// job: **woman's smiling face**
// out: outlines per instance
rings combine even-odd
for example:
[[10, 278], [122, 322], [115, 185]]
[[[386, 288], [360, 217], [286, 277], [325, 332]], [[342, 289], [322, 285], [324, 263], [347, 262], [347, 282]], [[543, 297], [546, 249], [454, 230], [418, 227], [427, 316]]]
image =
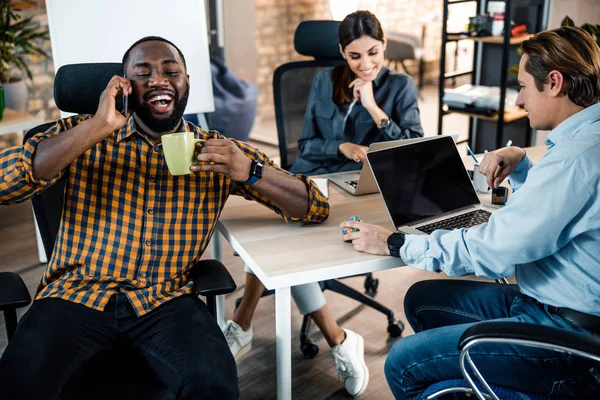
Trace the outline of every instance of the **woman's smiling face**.
[[361, 38], [356, 39], [346, 46], [342, 53], [347, 62], [349, 67], [358, 78], [367, 81], [374, 81], [384, 64], [385, 39], [383, 42], [364, 34]]

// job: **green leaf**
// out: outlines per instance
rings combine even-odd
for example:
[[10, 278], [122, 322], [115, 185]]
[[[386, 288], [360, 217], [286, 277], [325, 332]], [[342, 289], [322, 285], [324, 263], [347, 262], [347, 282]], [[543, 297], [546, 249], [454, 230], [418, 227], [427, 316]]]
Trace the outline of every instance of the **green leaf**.
[[515, 76], [518, 76], [519, 66], [518, 64], [515, 64], [508, 69], [508, 73]]
[[570, 18], [571, 17], [566, 16], [565, 17], [561, 23], [561, 26], [565, 26], [574, 27], [575, 25], [574, 21]]
[[[43, 42], [49, 39], [49, 35], [48, 30], [35, 21], [33, 16], [24, 18], [9, 6], [10, 1], [6, 0], [0, 0], [0, 82], [9, 78], [11, 67], [20, 70], [30, 79], [32, 79], [32, 75], [27, 62], [28, 57], [34, 55], [38, 55], [44, 58], [48, 58], [48, 54], [43, 48]], [[30, 4], [35, 5], [36, 3], [31, 0], [22, 0]]]

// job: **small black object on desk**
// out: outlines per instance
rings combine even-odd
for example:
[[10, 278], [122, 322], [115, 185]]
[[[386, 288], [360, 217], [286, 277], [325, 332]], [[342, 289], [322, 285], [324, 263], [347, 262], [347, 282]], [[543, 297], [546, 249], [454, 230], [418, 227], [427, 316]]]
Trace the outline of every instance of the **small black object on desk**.
[[501, 186], [497, 188], [492, 190], [492, 204], [497, 205], [505, 205], [508, 195], [508, 189], [505, 187]]

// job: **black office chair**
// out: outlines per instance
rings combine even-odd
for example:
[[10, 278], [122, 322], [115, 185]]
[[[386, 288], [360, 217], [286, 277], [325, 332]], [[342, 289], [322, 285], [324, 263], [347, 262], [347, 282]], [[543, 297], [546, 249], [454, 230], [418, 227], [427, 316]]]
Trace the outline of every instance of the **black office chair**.
[[[303, 55], [314, 57], [314, 60], [293, 62], [281, 65], [274, 72], [273, 83], [275, 112], [278, 136], [281, 168], [287, 169], [291, 166], [298, 152], [298, 140], [301, 136], [305, 112], [313, 81], [318, 72], [326, 68], [344, 64], [345, 61], [340, 54], [338, 36], [339, 21], [304, 21], [299, 24], [296, 30], [294, 38], [294, 46], [297, 52]], [[336, 280], [329, 280], [320, 282], [322, 290], [328, 289], [346, 296], [381, 312], [387, 316], [388, 322], [387, 330], [392, 337], [399, 337], [404, 327], [402, 322], [395, 320], [394, 313], [388, 308], [375, 301], [370, 297]], [[303, 321], [300, 339], [301, 352], [308, 358], [312, 358], [318, 354], [318, 348], [308, 337], [311, 319], [306, 315]], [[369, 272], [366, 276], [364, 286], [367, 293], [375, 296], [379, 282]]]
[[[114, 350], [96, 357], [72, 379], [65, 389], [61, 398], [112, 399], [166, 399], [175, 397], [150, 369], [139, 352], [123, 343], [118, 343]], [[80, 113], [95, 113], [100, 95], [113, 75], [121, 73], [121, 63], [101, 63], [99, 64], [77, 64], [63, 66], [57, 71], [54, 88], [56, 104], [62, 111]], [[47, 258], [50, 260], [61, 219], [66, 177], [32, 199], [35, 217], [38, 224]], [[216, 260], [202, 260], [192, 267], [191, 273], [196, 287], [200, 295], [205, 296], [210, 313], [215, 317], [216, 311], [215, 296], [233, 292], [236, 288], [236, 284], [222, 263]], [[14, 332], [13, 323], [16, 324], [16, 312], [13, 318], [14, 309], [29, 304], [30, 300], [25, 286], [19, 276], [0, 274], [0, 308], [10, 315], [6, 317], [9, 340]], [[25, 135], [24, 142], [37, 133], [47, 130], [54, 123], [48, 123], [32, 129]]]
[[[475, 397], [481, 400], [497, 399], [510, 400], [528, 400], [563, 399], [569, 396], [548, 396], [527, 391], [526, 388], [520, 390], [489, 384], [481, 374], [470, 356], [469, 352], [479, 345], [494, 344], [506, 346], [518, 345], [546, 349], [567, 354], [600, 363], [600, 337], [553, 327], [525, 323], [511, 322], [490, 321], [475, 324], [466, 330], [459, 340], [458, 347], [461, 351], [460, 360], [460, 366], [464, 379], [447, 380], [433, 384], [424, 392], [421, 398], [425, 400], [438, 399], [449, 394], [461, 394], [465, 398], [471, 398]], [[498, 371], [498, 373], [512, 374], [512, 371]], [[475, 375], [475, 380], [471, 375]]]

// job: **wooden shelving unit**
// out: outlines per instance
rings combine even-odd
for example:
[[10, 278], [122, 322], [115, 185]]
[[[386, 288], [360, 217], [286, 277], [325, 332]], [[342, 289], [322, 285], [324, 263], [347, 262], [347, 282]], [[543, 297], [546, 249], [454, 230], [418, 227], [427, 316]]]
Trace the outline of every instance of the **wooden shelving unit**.
[[[490, 116], [469, 112], [453, 109], [449, 109], [445, 108], [443, 110], [445, 114], [456, 113], [466, 115], [470, 117], [477, 118], [484, 120], [491, 121], [499, 121], [499, 115]], [[514, 110], [505, 111], [503, 121], [506, 123], [508, 123], [527, 117], [528, 113], [523, 109], [519, 108], [520, 109]]]
[[[502, 35], [496, 36], [473, 37], [466, 35], [451, 34], [447, 33], [448, 25], [449, 8], [454, 4], [471, 2], [477, 5], [477, 12], [480, 16], [487, 11], [488, 0], [443, 0], [442, 42], [440, 64], [438, 135], [443, 134], [443, 116], [453, 113], [469, 116], [469, 145], [475, 150], [477, 146], [476, 140], [484, 129], [486, 146], [502, 147], [505, 141], [504, 134], [505, 125], [523, 119], [528, 113], [521, 109], [505, 111], [505, 101], [508, 84], [514, 84], [513, 79], [509, 83], [508, 74], [509, 60], [520, 44], [534, 35], [530, 34], [511, 37], [511, 25], [507, 22], [513, 20], [511, 14], [525, 3], [525, 0], [504, 0], [506, 5], [504, 15], [504, 30]], [[496, 86], [500, 88], [499, 103], [497, 108], [498, 112], [492, 116], [471, 112], [467, 110], [448, 109], [443, 100], [447, 80], [462, 76], [470, 76], [472, 85]], [[472, 68], [453, 71], [446, 71], [446, 43], [467, 40], [475, 42]], [[514, 136], [517, 131], [525, 130], [525, 142], [531, 142], [532, 131], [528, 124], [518, 122], [507, 128], [508, 135]], [[537, 21], [527, 24], [531, 32], [538, 32], [541, 28], [539, 14], [531, 14], [536, 16]], [[543, 4], [545, 0], [530, 0], [528, 4]], [[489, 54], [493, 54], [494, 59], [488, 58]], [[494, 125], [489, 123], [484, 121], [492, 121]], [[520, 17], [515, 14], [514, 19]]]
[[[448, 41], [467, 40], [471, 40], [484, 43], [495, 44], [503, 44], [504, 38], [503, 36], [498, 36], [476, 37], [472, 37], [465, 35], [448, 35]], [[519, 44], [533, 36], [533, 34], [521, 35], [523, 36], [512, 37], [508, 40], [510, 45], [515, 45]]]

